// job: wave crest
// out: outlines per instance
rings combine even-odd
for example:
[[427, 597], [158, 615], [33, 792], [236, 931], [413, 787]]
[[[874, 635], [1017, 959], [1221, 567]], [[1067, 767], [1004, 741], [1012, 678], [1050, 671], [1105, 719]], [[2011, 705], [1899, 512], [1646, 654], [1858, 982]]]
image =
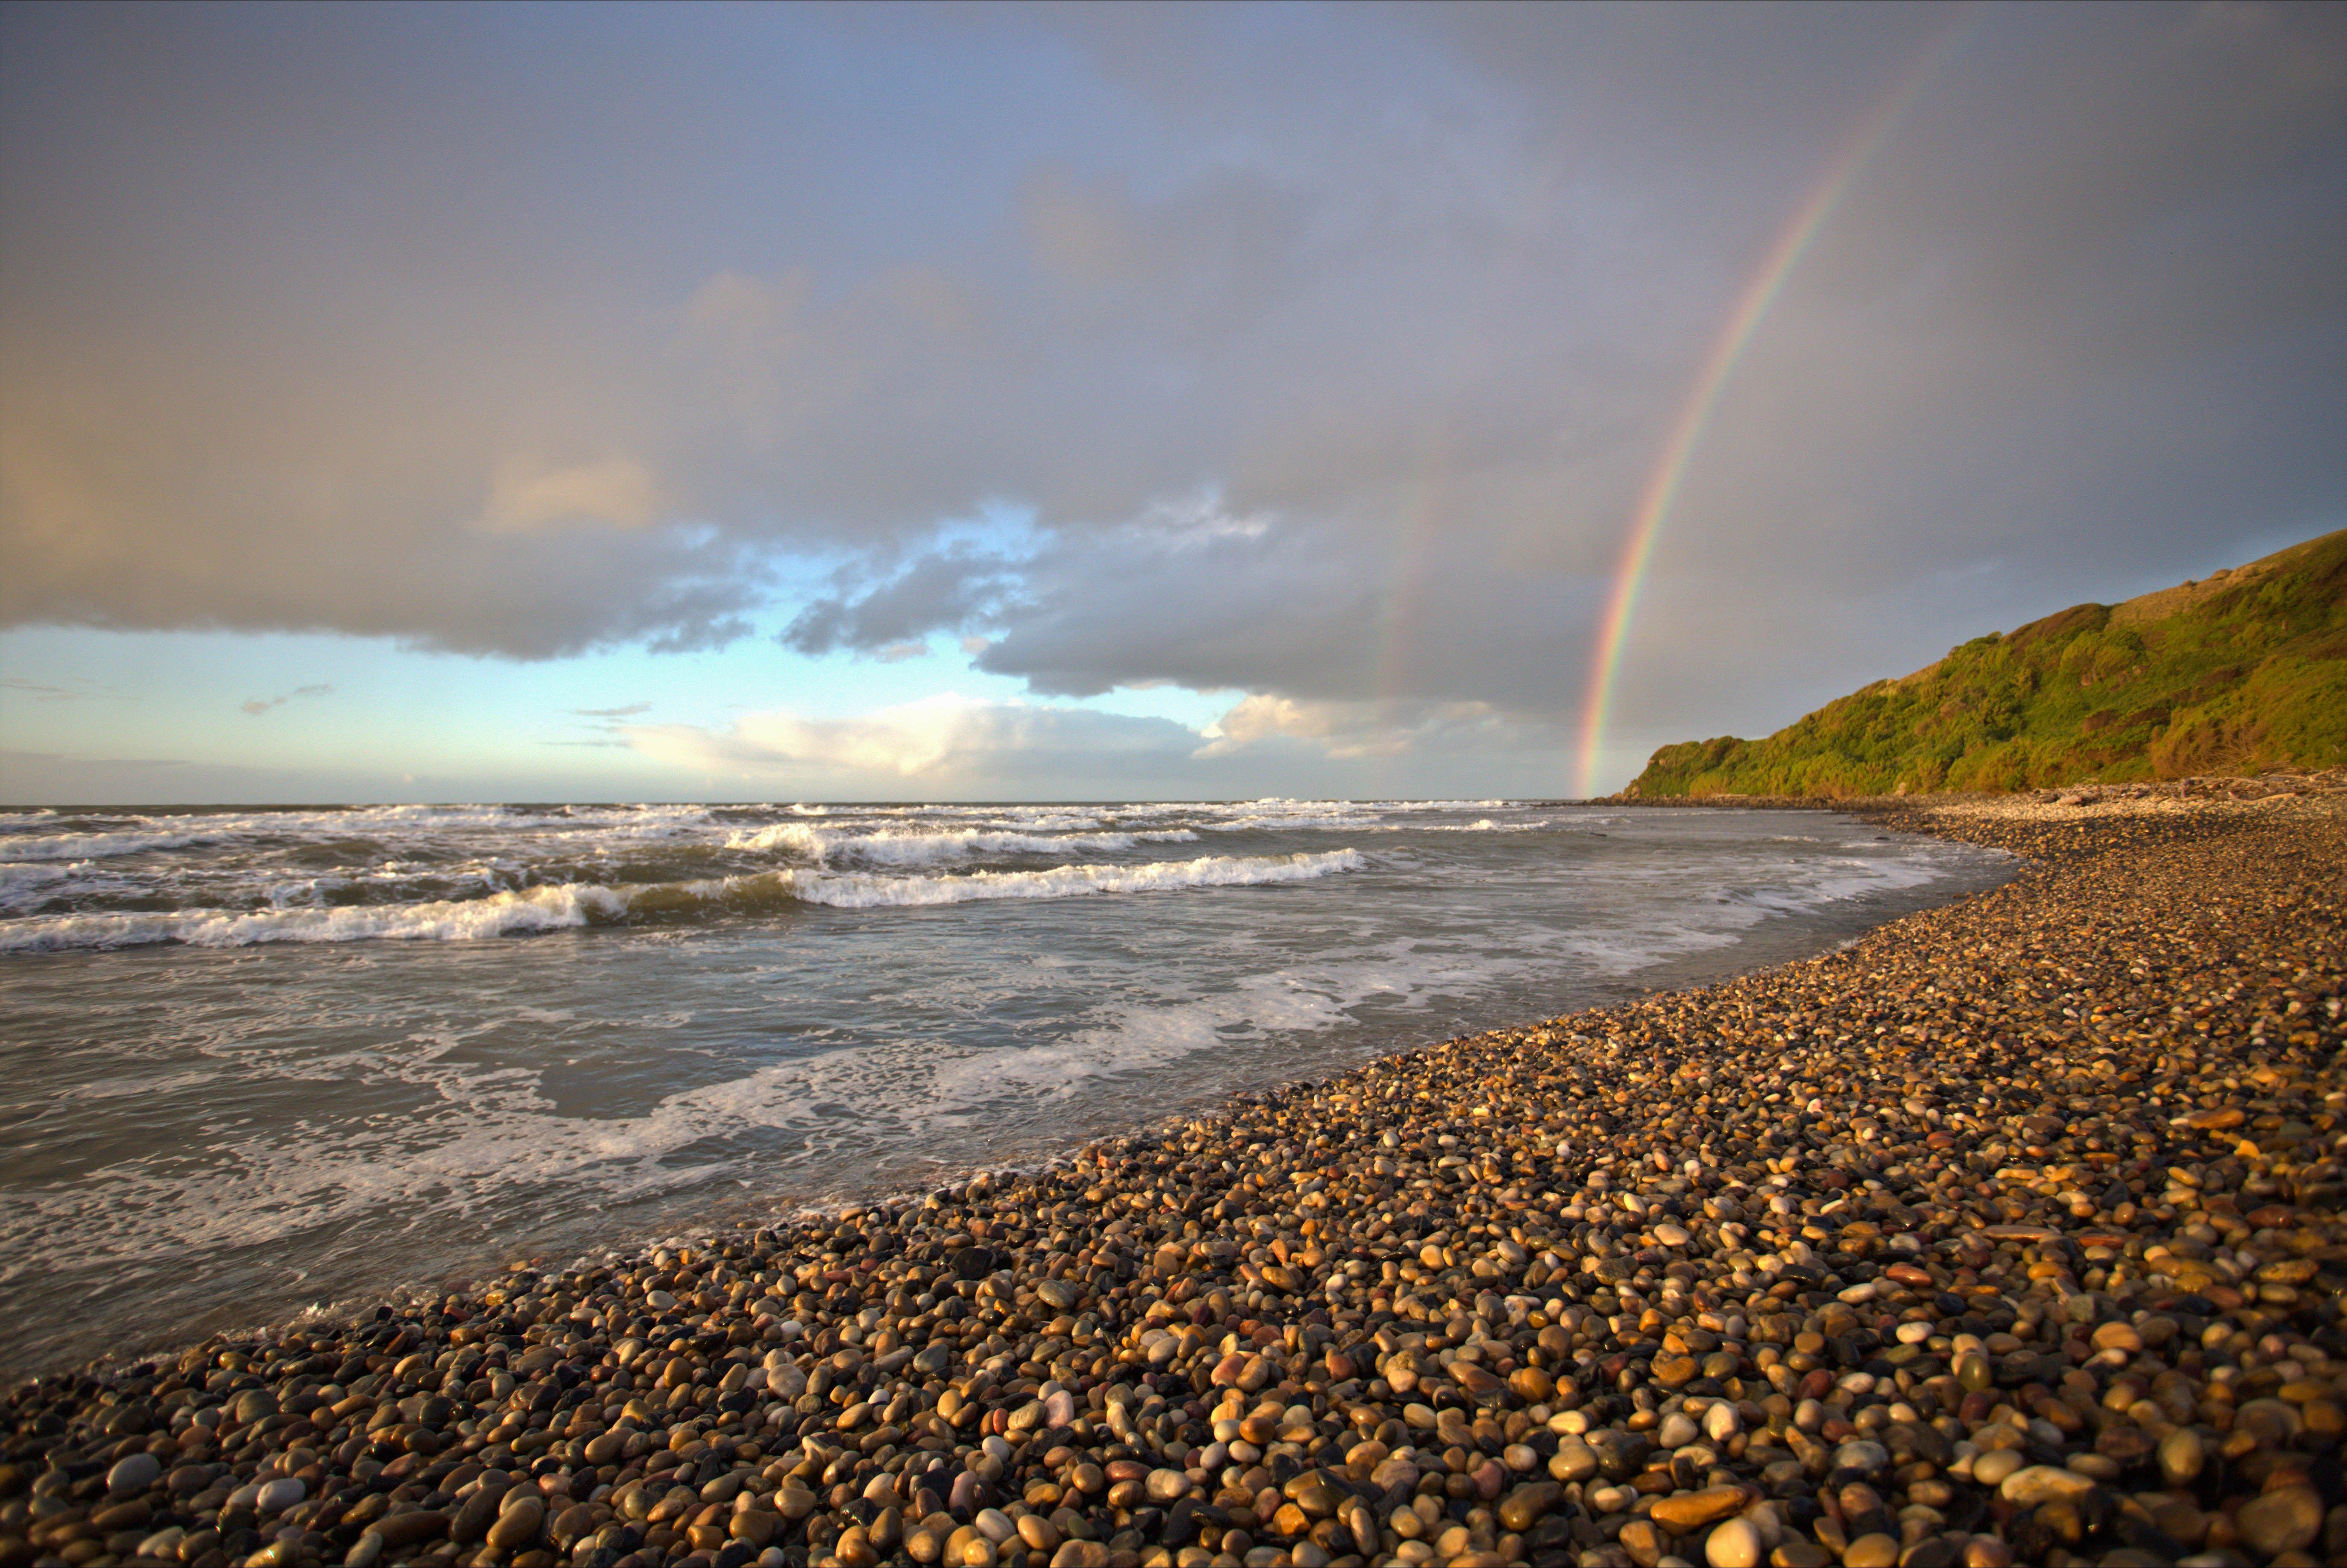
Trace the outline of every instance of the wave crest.
[[1354, 850], [1270, 857], [1213, 856], [1130, 866], [1062, 866], [1038, 871], [982, 871], [935, 876], [886, 876], [786, 869], [721, 879], [623, 886], [565, 884], [497, 892], [480, 898], [394, 905], [76, 915], [26, 918], [0, 925], [0, 952], [57, 952], [171, 943], [214, 948], [372, 940], [469, 940], [641, 920], [674, 920], [769, 913], [794, 903], [844, 908], [914, 907], [1007, 898], [1044, 898], [1298, 882], [1359, 868], [1367, 862]]
[[854, 833], [789, 822], [732, 835], [724, 846], [736, 851], [791, 851], [816, 864], [835, 865], [849, 862], [889, 866], [931, 865], [994, 855], [1053, 855], [1125, 852], [1145, 843], [1194, 843], [1198, 835], [1187, 829], [1045, 834], [972, 828], [955, 828], [909, 831], [890, 829]]

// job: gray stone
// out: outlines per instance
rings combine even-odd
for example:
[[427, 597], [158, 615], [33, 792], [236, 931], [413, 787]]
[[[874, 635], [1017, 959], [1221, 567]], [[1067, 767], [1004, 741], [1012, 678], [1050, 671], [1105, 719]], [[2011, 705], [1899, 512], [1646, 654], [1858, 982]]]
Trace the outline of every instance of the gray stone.
[[300, 1502], [306, 1494], [306, 1484], [296, 1477], [282, 1477], [267, 1482], [261, 1487], [255, 1498], [255, 1505], [258, 1512], [265, 1515], [280, 1513]]
[[1891, 1455], [1884, 1445], [1865, 1440], [1855, 1440], [1840, 1444], [1833, 1456], [1832, 1464], [1835, 1469], [1854, 1471], [1868, 1477], [1879, 1475], [1890, 1467]]
[[124, 1497], [144, 1491], [161, 1477], [162, 1471], [159, 1460], [152, 1454], [141, 1452], [129, 1455], [116, 1462], [107, 1474], [106, 1481], [107, 1491], [110, 1496]]

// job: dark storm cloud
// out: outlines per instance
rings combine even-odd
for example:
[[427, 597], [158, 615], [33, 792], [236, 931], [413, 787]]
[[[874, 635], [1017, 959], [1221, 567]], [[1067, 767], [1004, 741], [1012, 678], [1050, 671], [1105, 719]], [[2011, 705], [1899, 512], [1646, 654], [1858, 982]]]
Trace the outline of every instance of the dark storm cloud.
[[[108, 626], [326, 630], [528, 658], [610, 643], [720, 647], [762, 620], [799, 651], [905, 654], [932, 631], [989, 634], [983, 666], [1068, 696], [1153, 681], [1263, 694], [1295, 735], [1388, 712], [1403, 730], [1478, 703], [1553, 732], [1580, 702], [1595, 610], [1641, 484], [1741, 284], [1857, 126], [1949, 28], [1957, 44], [1846, 192], [1739, 364], [1685, 485], [1633, 642], [1624, 707], [1660, 731], [1752, 725], [1989, 626], [2179, 576], [2338, 523], [2347, 439], [2347, 13], [2337, 7], [1465, 7], [1012, 10], [9, 9], [0, 56], [0, 619]], [[938, 533], [989, 508], [1032, 514], [1027, 547], [1005, 553]], [[784, 587], [844, 559], [849, 565], [811, 596]]]

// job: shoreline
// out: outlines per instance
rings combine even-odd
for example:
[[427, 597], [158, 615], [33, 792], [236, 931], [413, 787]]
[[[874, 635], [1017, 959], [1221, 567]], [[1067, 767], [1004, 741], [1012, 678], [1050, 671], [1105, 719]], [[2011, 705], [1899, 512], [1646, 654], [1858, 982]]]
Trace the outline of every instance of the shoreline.
[[1071, 1163], [579, 1273], [524, 1274], [359, 1325], [302, 1324], [100, 1380], [67, 1374], [9, 1390], [0, 1424], [0, 1568], [462, 1562], [475, 1568], [730, 1568], [835, 1560], [1005, 1563], [1665, 1562], [2321, 1561], [2347, 1551], [2337, 1447], [2347, 1432], [2341, 1156], [2340, 882], [2347, 840], [2339, 795], [2324, 782], [2240, 805], [2165, 786], [2083, 786], [2062, 796], [1800, 803], [2020, 853], [2025, 869], [1997, 889], [1899, 918], [1823, 958], [1382, 1058], [1327, 1081], [1235, 1098], [1218, 1116], [1089, 1146]]
[[[1661, 818], [1605, 810], [1499, 812], [1499, 822], [1561, 831], [1410, 831], [1416, 822], [1467, 826], [1487, 812], [1358, 811], [1374, 832], [1330, 835], [1331, 820], [1268, 846], [1368, 845], [1376, 864], [1302, 891], [1011, 904], [998, 913], [812, 916], [809, 923], [890, 962], [785, 961], [780, 971], [740, 957], [811, 914], [688, 921], [670, 969], [657, 922], [498, 942], [265, 946], [246, 954], [162, 946], [97, 958], [4, 958], [35, 1068], [27, 1139], [83, 1142], [54, 1184], [15, 1183], [5, 1231], [56, 1266], [18, 1265], [14, 1310], [0, 1314], [0, 1385], [105, 1358], [117, 1366], [177, 1351], [204, 1337], [336, 1317], [421, 1290], [460, 1289], [519, 1260], [559, 1269], [759, 1222], [912, 1198], [984, 1168], [1035, 1170], [1092, 1141], [1215, 1111], [1228, 1093], [1327, 1076], [1393, 1051], [1818, 955], [1879, 923], [2011, 875], [2008, 856], [1882, 832], [1848, 817]], [[1075, 966], [1048, 965], [980, 1015], [907, 1005], [959, 958], [1053, 938], [1079, 943]], [[219, 1063], [202, 1035], [167, 1014], [158, 1030], [115, 1031], [145, 1001], [169, 1009], [172, 975], [250, 999]], [[185, 1165], [141, 1151], [137, 1125], [232, 1127], [248, 1103], [260, 1114]], [[125, 1122], [119, 1086], [73, 1132], [67, 1095], [91, 1072], [158, 1083], [159, 1094]], [[749, 1040], [742, 1002], [789, 989], [795, 1019], [832, 1027]], [[343, 1113], [375, 1082], [421, 1112], [412, 1127], [355, 1125]], [[358, 1050], [359, 1075], [314, 1098], [272, 1076]], [[588, 1023], [696, 1009], [712, 1021], [709, 1058], [686, 1043], [705, 1031]], [[394, 1012], [370, 1025], [332, 974], [351, 960]], [[435, 1056], [424, 1040], [439, 1026], [489, 1027], [485, 1044]], [[1134, 968], [1168, 919], [1208, 940]], [[492, 1026], [517, 1003], [571, 1019]], [[632, 964], [646, 984], [621, 989], [587, 977]], [[1453, 866], [1499, 872], [1491, 893], [1461, 886]], [[518, 1088], [529, 1081], [555, 1096], [550, 1121]], [[1418, 884], [1460, 918], [1417, 907]], [[386, 1028], [396, 1045], [377, 1062], [372, 1037]], [[357, 1170], [359, 1149], [383, 1151], [384, 1163]]]

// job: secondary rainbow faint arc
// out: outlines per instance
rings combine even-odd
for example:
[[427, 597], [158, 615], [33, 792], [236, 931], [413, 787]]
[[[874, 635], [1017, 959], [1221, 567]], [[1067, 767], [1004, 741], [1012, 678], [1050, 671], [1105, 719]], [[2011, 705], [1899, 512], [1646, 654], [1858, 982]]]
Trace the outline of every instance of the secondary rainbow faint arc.
[[1765, 256], [1762, 266], [1740, 293], [1676, 417], [1661, 455], [1641, 491], [1601, 621], [1580, 729], [1579, 794], [1594, 796], [1599, 753], [1624, 644], [1655, 545], [1727, 382], [1788, 278], [1861, 168], [1907, 110], [1978, 10], [1974, 8], [1945, 29], [1845, 143]]

